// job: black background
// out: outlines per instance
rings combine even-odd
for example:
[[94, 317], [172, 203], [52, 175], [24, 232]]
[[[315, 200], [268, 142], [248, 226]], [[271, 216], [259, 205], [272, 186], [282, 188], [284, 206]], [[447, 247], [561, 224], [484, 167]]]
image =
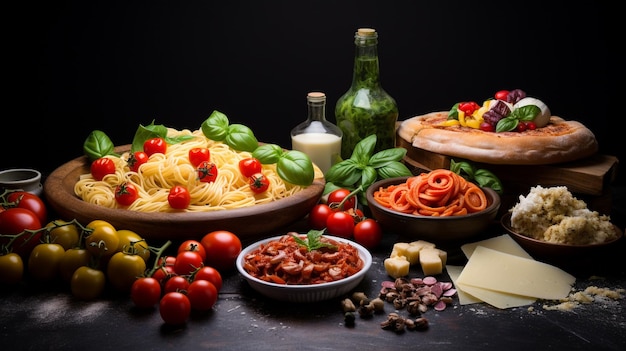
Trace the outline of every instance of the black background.
[[[182, 1], [111, 2], [103, 1], [27, 2], [4, 14], [6, 72], [0, 168], [33, 167], [48, 173], [69, 160], [82, 155], [82, 145], [89, 132], [100, 128], [118, 145], [130, 143], [138, 125], [153, 122], [181, 129], [197, 129], [214, 109], [225, 113], [232, 122], [251, 126], [259, 140], [290, 147], [289, 130], [306, 118], [306, 93], [317, 89], [328, 94], [327, 118], [334, 122], [334, 103], [350, 86], [354, 53], [353, 36], [358, 27], [374, 27], [379, 33], [379, 53], [382, 85], [398, 102], [401, 120], [424, 113], [449, 109], [453, 103], [465, 100], [483, 101], [498, 90], [519, 88], [547, 103], [554, 115], [582, 122], [596, 134], [601, 152], [624, 159], [624, 141], [618, 137], [624, 130], [622, 94], [617, 88], [623, 74], [618, 64], [617, 50], [625, 41], [617, 37], [617, 11], [597, 2], [572, 3], [567, 1], [546, 2], [394, 1], [366, 0], [358, 1]], [[624, 183], [624, 171], [618, 171], [618, 181]]]

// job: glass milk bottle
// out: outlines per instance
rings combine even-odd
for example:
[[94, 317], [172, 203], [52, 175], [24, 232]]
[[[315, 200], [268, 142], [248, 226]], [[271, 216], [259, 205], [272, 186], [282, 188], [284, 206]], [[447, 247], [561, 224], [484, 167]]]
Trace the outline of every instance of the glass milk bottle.
[[308, 112], [308, 119], [291, 130], [292, 149], [303, 152], [308, 155], [313, 163], [319, 167], [324, 174], [326, 173], [331, 166], [340, 160], [342, 136], [343, 134], [340, 128], [326, 120], [325, 112], [326, 104], [326, 95], [321, 92], [311, 92], [307, 94]]
[[377, 48], [378, 42], [378, 33], [372, 28], [360, 28], [355, 34], [355, 55], [351, 88], [336, 102], [335, 113], [336, 121], [343, 133], [342, 150], [341, 155], [343, 159], [349, 159], [357, 143], [371, 134], [377, 134], [377, 142], [373, 153], [395, 147], [396, 135], [396, 124], [399, 114], [396, 102], [382, 87], [380, 82], [379, 61]]

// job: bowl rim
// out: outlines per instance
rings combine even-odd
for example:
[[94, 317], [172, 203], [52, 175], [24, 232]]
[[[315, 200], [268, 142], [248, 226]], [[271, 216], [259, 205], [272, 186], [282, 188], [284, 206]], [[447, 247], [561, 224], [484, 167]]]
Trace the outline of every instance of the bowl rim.
[[383, 212], [390, 215], [397, 216], [409, 219], [425, 219], [439, 221], [443, 221], [452, 219], [459, 220], [482, 216], [488, 213], [497, 212], [501, 204], [501, 199], [499, 194], [491, 188], [487, 187], [479, 187], [492, 198], [492, 202], [484, 210], [464, 215], [450, 216], [421, 216], [413, 214], [399, 212], [382, 206], [374, 199], [373, 194], [375, 190], [384, 185], [391, 185], [400, 183], [413, 176], [400, 176], [402, 177], [385, 178], [375, 182], [366, 189], [366, 197], [370, 208], [374, 207], [379, 211]]
[[[316, 284], [301, 285], [291, 284], [280, 284], [265, 281], [252, 276], [243, 268], [242, 264], [244, 257], [252, 251], [256, 249], [261, 245], [277, 240], [288, 234], [284, 234], [263, 239], [255, 242], [245, 247], [239, 254], [235, 262], [237, 270], [244, 278], [250, 282], [275, 289], [294, 291], [308, 292], [312, 290], [329, 289], [336, 286], [347, 284], [363, 277], [369, 270], [373, 263], [373, 258], [370, 252], [363, 246], [349, 239], [328, 235], [322, 235], [326, 238], [349, 244], [356, 248], [364, 263], [363, 268], [351, 276], [335, 281]], [[306, 233], [299, 233], [298, 234], [303, 235]]]
[[502, 226], [507, 232], [515, 237], [528, 243], [532, 243], [534, 245], [540, 245], [545, 247], [562, 248], [597, 248], [607, 246], [615, 243], [621, 239], [624, 234], [616, 224], [611, 223], [618, 234], [617, 238], [601, 243], [589, 244], [575, 245], [571, 244], [555, 243], [541, 240], [529, 237], [522, 234], [514, 230], [511, 225], [511, 221], [512, 213], [509, 211], [502, 216], [500, 221]]

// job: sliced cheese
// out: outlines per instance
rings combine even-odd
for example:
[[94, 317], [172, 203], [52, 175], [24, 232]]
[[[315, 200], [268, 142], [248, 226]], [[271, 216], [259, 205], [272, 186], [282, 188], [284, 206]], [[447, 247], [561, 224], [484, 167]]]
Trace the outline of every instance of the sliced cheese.
[[524, 306], [529, 305], [535, 302], [536, 298], [500, 292], [467, 285], [457, 282], [456, 287], [457, 287], [457, 291], [460, 290], [497, 308], [503, 309]]
[[459, 266], [447, 265], [446, 269], [453, 283], [456, 288], [460, 304], [463, 305], [478, 303], [484, 302], [480, 299], [466, 292], [458, 286], [457, 281], [458, 277], [462, 271], [463, 267]]
[[461, 246], [461, 250], [462, 250], [467, 259], [469, 259], [477, 246], [482, 246], [506, 253], [530, 259], [532, 258], [518, 243], [507, 234], [503, 234], [503, 235], [487, 239], [472, 243], [469, 243]]
[[440, 255], [440, 250], [435, 248], [423, 248], [420, 252], [419, 257], [419, 261], [424, 275], [434, 275], [441, 274], [443, 270], [443, 266], [442, 261]]
[[462, 272], [458, 278], [458, 283], [462, 286], [470, 286], [512, 294], [545, 299], [559, 299], [567, 297], [575, 280], [575, 277], [554, 266], [541, 262], [501, 252], [482, 246], [477, 246], [471, 256]]

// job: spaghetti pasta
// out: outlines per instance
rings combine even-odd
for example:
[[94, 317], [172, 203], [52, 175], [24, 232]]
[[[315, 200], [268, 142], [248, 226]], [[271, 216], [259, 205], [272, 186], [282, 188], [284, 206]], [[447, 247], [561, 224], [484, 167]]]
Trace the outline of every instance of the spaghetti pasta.
[[475, 184], [466, 180], [461, 176], [449, 170], [443, 169], [438, 169], [409, 178], [403, 183], [375, 190], [373, 194], [374, 199], [383, 206], [399, 212], [425, 216], [454, 216], [483, 211], [488, 205], [486, 196], [483, 190]]
[[[126, 152], [119, 156], [106, 155], [115, 162], [116, 170], [114, 174], [107, 175], [100, 181], [96, 181], [90, 173], [81, 175], [74, 187], [75, 194], [86, 202], [110, 208], [120, 208], [143, 212], [168, 212], [181, 211], [170, 208], [167, 200], [169, 189], [176, 185], [183, 185], [188, 189], [191, 199], [187, 212], [215, 211], [240, 208], [271, 202], [290, 196], [304, 189], [304, 187], [284, 182], [278, 175], [275, 164], [266, 164], [262, 166], [262, 173], [271, 181], [268, 190], [259, 194], [253, 193], [249, 186], [248, 179], [239, 172], [238, 164], [241, 159], [251, 157], [251, 153], [235, 151], [224, 143], [208, 139], [200, 130], [178, 130], [168, 127], [168, 137], [186, 135], [195, 137], [179, 143], [168, 145], [166, 154], [152, 154], [146, 163], [142, 164], [136, 172], [131, 171], [127, 163], [130, 152]], [[197, 170], [189, 161], [188, 155], [189, 150], [197, 147], [209, 149], [211, 160], [219, 168], [218, 176], [214, 182], [202, 182], [198, 180]], [[128, 207], [119, 205], [115, 199], [115, 187], [125, 182], [131, 182], [138, 190], [138, 198]], [[319, 168], [314, 166], [316, 179], [323, 176]]]

